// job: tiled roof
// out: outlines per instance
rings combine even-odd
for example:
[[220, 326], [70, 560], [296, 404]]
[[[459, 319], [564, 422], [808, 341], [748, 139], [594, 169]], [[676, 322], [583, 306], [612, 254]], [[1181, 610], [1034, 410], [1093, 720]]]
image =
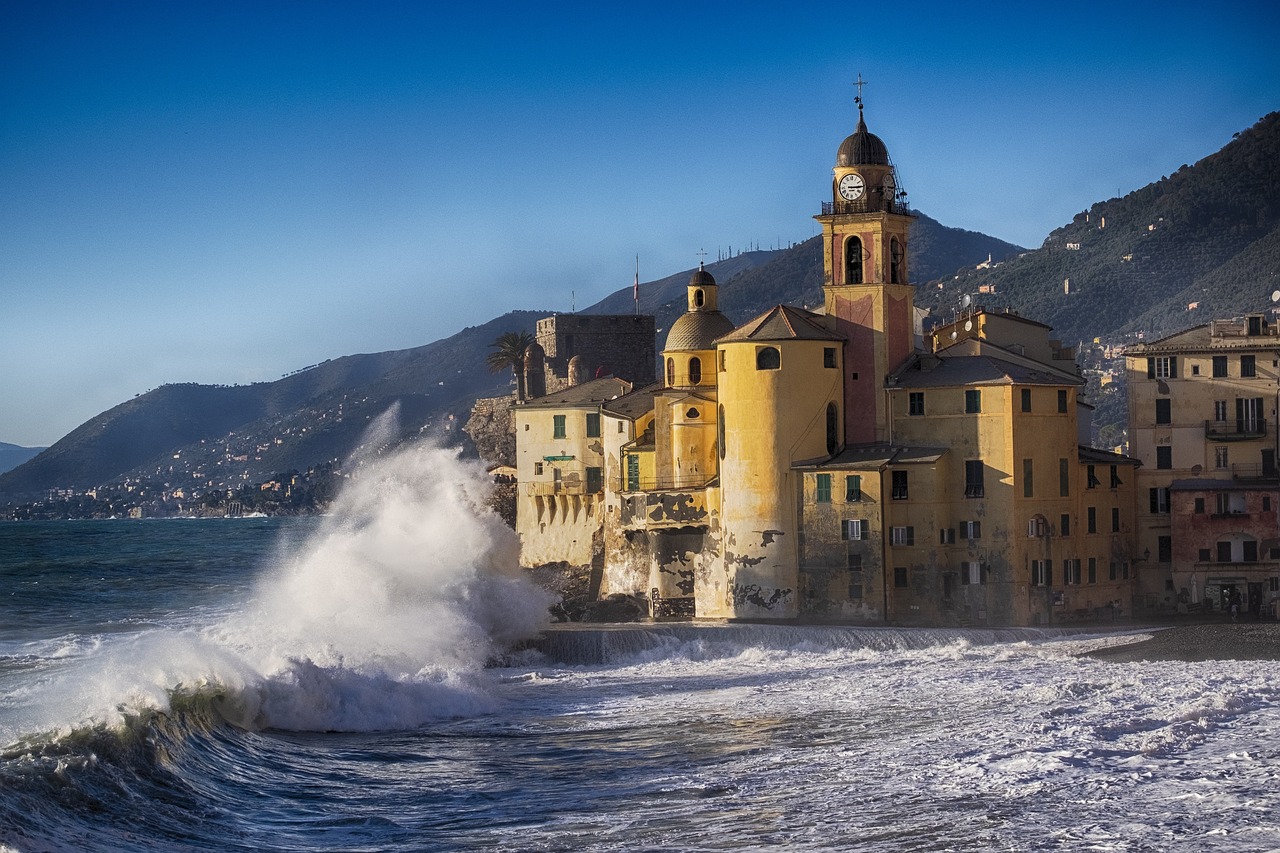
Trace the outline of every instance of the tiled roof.
[[777, 305], [717, 340], [716, 344], [751, 341], [811, 340], [822, 340], [843, 341], [843, 337], [827, 328], [819, 315], [787, 305]]
[[583, 406], [593, 406], [626, 394], [631, 391], [632, 384], [616, 377], [608, 376], [590, 381], [526, 401], [519, 405], [525, 408], [553, 408]]

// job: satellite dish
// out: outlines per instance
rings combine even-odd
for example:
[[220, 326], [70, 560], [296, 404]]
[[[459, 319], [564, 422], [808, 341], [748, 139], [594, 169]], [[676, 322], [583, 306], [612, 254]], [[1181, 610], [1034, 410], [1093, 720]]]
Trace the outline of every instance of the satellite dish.
[[[967, 308], [971, 305], [972, 301], [972, 296], [969, 294], [965, 294], [962, 300], [962, 306]], [[1278, 290], [1277, 293], [1280, 293]]]
[[1280, 290], [1274, 290], [1271, 295], [1271, 302], [1280, 302]]
[[967, 320], [964, 327], [965, 331], [971, 331], [973, 326], [972, 322], [971, 320]]

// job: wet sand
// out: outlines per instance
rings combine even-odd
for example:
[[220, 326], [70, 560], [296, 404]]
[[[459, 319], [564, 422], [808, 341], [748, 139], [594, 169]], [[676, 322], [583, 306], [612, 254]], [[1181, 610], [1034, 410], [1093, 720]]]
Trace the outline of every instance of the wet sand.
[[1088, 656], [1106, 660], [1127, 662], [1136, 661], [1276, 660], [1280, 660], [1280, 622], [1243, 622], [1184, 625], [1166, 628], [1151, 628], [1151, 639], [1130, 644], [1114, 646], [1090, 652]]

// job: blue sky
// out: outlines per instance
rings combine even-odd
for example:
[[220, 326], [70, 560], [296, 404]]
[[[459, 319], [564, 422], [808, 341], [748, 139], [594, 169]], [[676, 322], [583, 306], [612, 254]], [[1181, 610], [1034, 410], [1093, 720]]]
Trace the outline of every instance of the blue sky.
[[0, 15], [0, 442], [48, 445], [93, 415], [165, 382], [240, 383], [267, 380], [326, 358], [422, 345], [515, 308], [567, 311], [631, 283], [637, 254], [644, 280], [695, 266], [698, 251], [784, 244], [810, 238], [838, 145], [855, 124], [852, 80], [864, 76], [867, 123], [887, 144], [913, 205], [944, 223], [1032, 246], [1091, 203], [1131, 191], [1210, 154], [1280, 104], [1280, 22], [1270, 3], [963, 6], [922, 1], [899, 8], [847, 4], [634, 4], [622, 13], [605, 4], [464, 4], [443, 13], [429, 3], [4, 2]]

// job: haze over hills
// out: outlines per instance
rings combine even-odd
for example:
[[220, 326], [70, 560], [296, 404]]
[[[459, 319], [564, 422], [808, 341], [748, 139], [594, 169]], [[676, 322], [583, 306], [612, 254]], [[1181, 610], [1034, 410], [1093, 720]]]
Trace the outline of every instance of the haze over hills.
[[[918, 305], [949, 314], [964, 294], [976, 294], [979, 304], [1010, 307], [1054, 327], [1063, 340], [1143, 332], [1159, 335], [1225, 315], [1270, 306], [1269, 294], [1280, 287], [1280, 114], [1272, 113], [1215, 154], [1124, 197], [1100, 202], [1048, 236], [1041, 248], [1028, 251], [984, 235], [942, 226], [918, 211], [909, 249]], [[343, 463], [374, 419], [394, 406], [400, 421], [386, 438], [393, 442], [427, 436], [465, 445], [460, 429], [475, 398], [508, 392], [511, 375], [490, 373], [483, 362], [493, 340], [504, 331], [533, 331], [536, 320], [550, 312], [515, 311], [420, 348], [338, 358], [271, 382], [245, 386], [166, 385], [92, 418], [37, 457], [0, 476], [0, 500], [30, 500], [52, 489], [84, 489], [128, 478], [153, 478], [203, 489], [263, 480], [282, 472]], [[778, 303], [813, 306], [821, 303], [821, 239], [814, 238], [784, 250], [748, 252], [706, 266], [722, 286], [720, 306], [738, 323]], [[662, 331], [684, 310], [688, 269], [640, 286], [640, 310], [654, 314]], [[632, 288], [627, 285], [584, 311], [591, 313], [633, 313]]]
[[46, 448], [38, 447], [24, 447], [8, 443], [0, 442], [0, 474], [13, 469], [42, 452]]

